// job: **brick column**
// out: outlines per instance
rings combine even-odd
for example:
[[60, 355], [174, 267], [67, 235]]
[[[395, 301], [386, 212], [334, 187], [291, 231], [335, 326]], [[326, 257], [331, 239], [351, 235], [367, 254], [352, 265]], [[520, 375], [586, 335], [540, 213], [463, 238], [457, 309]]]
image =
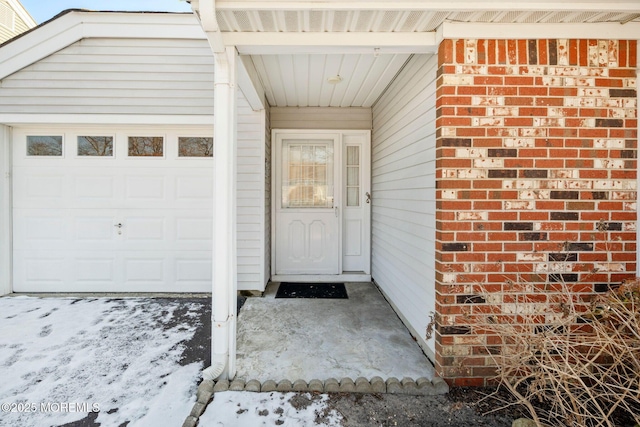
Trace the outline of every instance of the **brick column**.
[[471, 320], [492, 312], [508, 312], [509, 298], [503, 294], [505, 283], [527, 283], [542, 303], [561, 281], [574, 291], [588, 295], [606, 290], [607, 286], [635, 276], [636, 258], [637, 95], [636, 90], [636, 41], [619, 40], [444, 40], [440, 47], [437, 87], [437, 132], [436, 341], [436, 368], [439, 374], [455, 385], [486, 385], [486, 378], [494, 372], [487, 350], [501, 352], [500, 337], [472, 333]]

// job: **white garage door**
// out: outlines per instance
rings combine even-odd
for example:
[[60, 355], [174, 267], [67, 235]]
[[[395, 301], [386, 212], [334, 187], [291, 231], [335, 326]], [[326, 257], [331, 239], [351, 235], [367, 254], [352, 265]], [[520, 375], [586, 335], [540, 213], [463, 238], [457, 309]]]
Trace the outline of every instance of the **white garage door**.
[[168, 130], [154, 127], [143, 129], [99, 128], [52, 130], [43, 128], [14, 130], [13, 150], [14, 292], [211, 292], [211, 267], [212, 205], [213, 178], [212, 139], [205, 129]]

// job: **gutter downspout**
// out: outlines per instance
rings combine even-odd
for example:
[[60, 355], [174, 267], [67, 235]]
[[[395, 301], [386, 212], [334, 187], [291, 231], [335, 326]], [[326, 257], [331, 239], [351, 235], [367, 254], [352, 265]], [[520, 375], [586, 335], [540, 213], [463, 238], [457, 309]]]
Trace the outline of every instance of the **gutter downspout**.
[[236, 175], [237, 153], [236, 128], [236, 47], [228, 47], [224, 44], [215, 14], [215, 0], [202, 0], [192, 5], [206, 34], [214, 55], [215, 66], [214, 73], [214, 199], [212, 311], [212, 365], [203, 371], [204, 380], [226, 379], [235, 377], [235, 341], [237, 298], [236, 201]]

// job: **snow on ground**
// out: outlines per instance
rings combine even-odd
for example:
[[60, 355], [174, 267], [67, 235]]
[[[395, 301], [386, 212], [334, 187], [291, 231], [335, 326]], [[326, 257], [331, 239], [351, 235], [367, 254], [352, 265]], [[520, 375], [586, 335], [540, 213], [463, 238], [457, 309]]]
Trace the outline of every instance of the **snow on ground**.
[[93, 407], [100, 410], [95, 421], [103, 427], [126, 425], [133, 426], [181, 425], [193, 406], [199, 373], [203, 367], [201, 363], [192, 363], [182, 367], [179, 362], [185, 345], [180, 344], [194, 336], [196, 321], [176, 321], [175, 316], [179, 310], [186, 319], [194, 319], [200, 304], [195, 302], [165, 300], [161, 303], [147, 298], [50, 298], [12, 297], [0, 299], [0, 405], [0, 426], [30, 426], [59, 425], [86, 418]]
[[208, 406], [205, 412], [200, 418], [199, 426], [206, 427], [247, 427], [270, 426], [300, 427], [311, 426], [341, 426], [342, 416], [332, 409], [328, 409], [327, 402], [328, 398], [327, 394], [312, 395], [308, 393], [264, 393], [230, 392], [215, 393], [213, 400]]

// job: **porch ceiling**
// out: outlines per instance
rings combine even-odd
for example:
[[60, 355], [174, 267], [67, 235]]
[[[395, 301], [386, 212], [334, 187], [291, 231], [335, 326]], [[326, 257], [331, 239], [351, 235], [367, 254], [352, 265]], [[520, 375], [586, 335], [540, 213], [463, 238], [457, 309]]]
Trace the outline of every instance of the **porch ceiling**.
[[[298, 54], [294, 55], [255, 55], [251, 57], [263, 86], [270, 106], [281, 107], [293, 106], [298, 107], [371, 107], [400, 70], [409, 57], [408, 54], [381, 55], [377, 56], [370, 54]], [[326, 80], [330, 77], [339, 75], [343, 80], [333, 85]]]

